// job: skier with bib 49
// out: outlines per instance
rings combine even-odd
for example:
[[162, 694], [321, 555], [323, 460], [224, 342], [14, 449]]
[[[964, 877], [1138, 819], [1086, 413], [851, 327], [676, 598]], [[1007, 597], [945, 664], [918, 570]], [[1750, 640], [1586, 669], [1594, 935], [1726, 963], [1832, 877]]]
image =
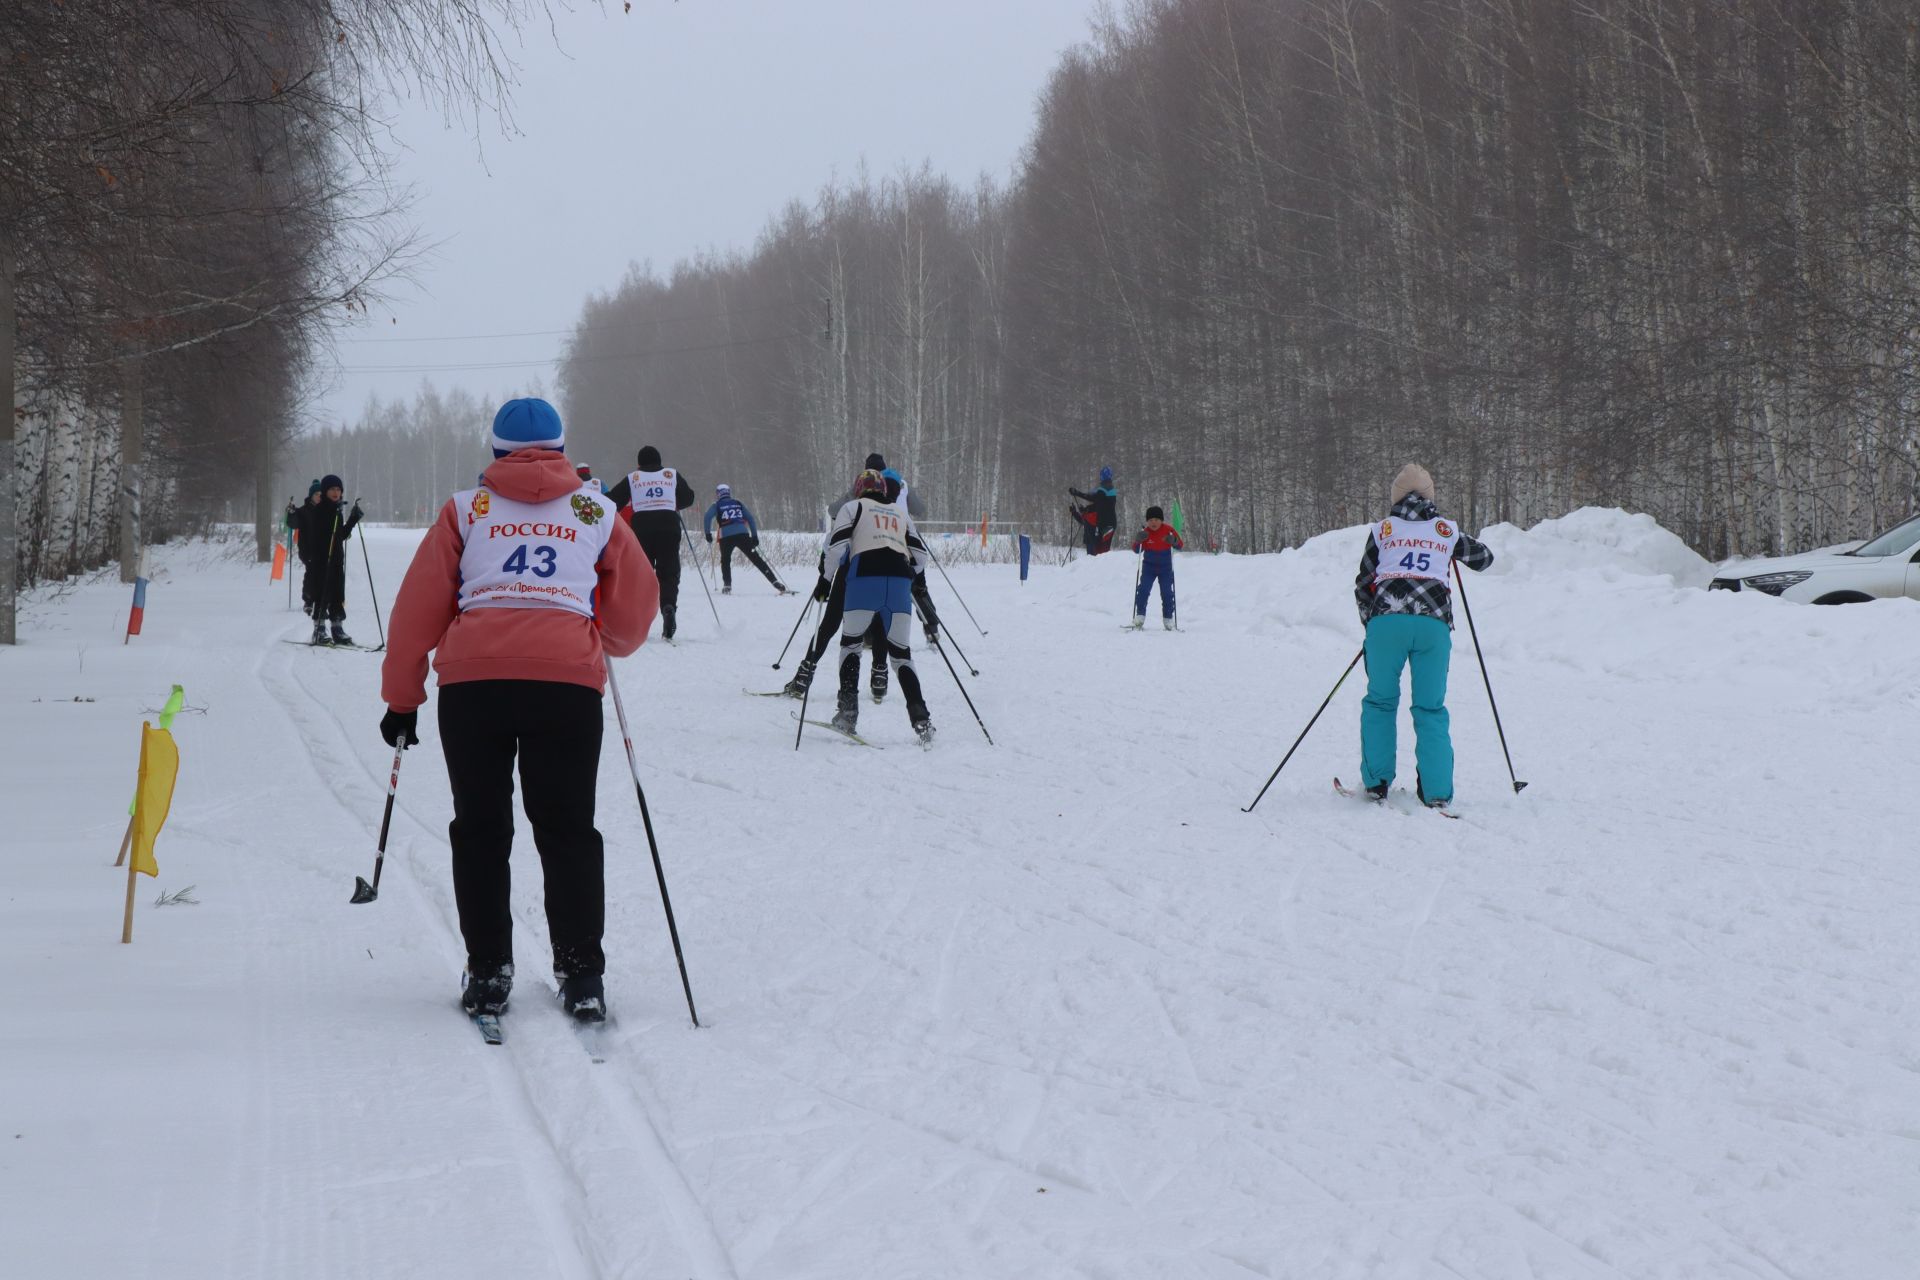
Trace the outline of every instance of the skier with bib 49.
[[879, 471], [863, 470], [855, 482], [855, 499], [841, 507], [824, 554], [822, 594], [830, 591], [833, 578], [844, 578], [844, 611], [841, 635], [838, 703], [832, 726], [850, 735], [857, 728], [860, 649], [870, 629], [884, 642], [892, 670], [905, 698], [910, 725], [923, 743], [930, 743], [934, 731], [912, 660], [910, 642], [914, 607], [913, 584], [927, 567], [926, 548], [908, 512], [886, 501], [887, 483]]
[[677, 599], [681, 572], [680, 549], [684, 531], [679, 512], [694, 505], [696, 494], [684, 475], [663, 465], [659, 449], [646, 445], [637, 451], [637, 467], [605, 494], [615, 507], [631, 510], [631, 529], [658, 579], [663, 639], [672, 640], [676, 632]]
[[449, 827], [454, 893], [468, 959], [462, 1002], [471, 1015], [504, 1011], [514, 978], [509, 863], [512, 844], [516, 755], [525, 808], [542, 865], [554, 971], [566, 1012], [587, 1022], [605, 1019], [603, 842], [594, 820], [607, 658], [629, 655], [642, 643], [657, 612], [657, 578], [613, 503], [580, 480], [564, 454], [564, 431], [558, 413], [542, 399], [509, 400], [495, 416], [492, 440], [495, 459], [477, 488], [452, 495], [419, 547], [395, 599], [381, 686], [388, 709], [380, 730], [389, 745], [416, 744], [430, 651], [438, 678], [440, 739], [451, 782], [453, 817]]
[[1370, 530], [1356, 579], [1355, 596], [1364, 630], [1368, 691], [1361, 710], [1362, 783], [1371, 797], [1384, 800], [1396, 773], [1397, 719], [1402, 667], [1411, 667], [1411, 710], [1416, 739], [1416, 793], [1423, 804], [1444, 809], [1454, 795], [1453, 758], [1446, 698], [1452, 627], [1450, 572], [1454, 561], [1479, 572], [1491, 566], [1492, 550], [1441, 515], [1435, 503], [1433, 481], [1425, 468], [1409, 463], [1393, 478], [1390, 516]]

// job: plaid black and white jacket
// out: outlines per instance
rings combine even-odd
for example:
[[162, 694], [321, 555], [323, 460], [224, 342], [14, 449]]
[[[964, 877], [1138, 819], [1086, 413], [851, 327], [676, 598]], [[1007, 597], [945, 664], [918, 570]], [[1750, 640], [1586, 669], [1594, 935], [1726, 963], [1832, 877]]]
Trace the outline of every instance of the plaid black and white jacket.
[[[1451, 589], [1446, 581], [1423, 579], [1392, 579], [1376, 583], [1380, 552], [1373, 532], [1369, 532], [1356, 580], [1355, 595], [1363, 628], [1373, 617], [1391, 614], [1436, 617], [1452, 628]], [[1470, 569], [1483, 570], [1493, 564], [1493, 552], [1483, 543], [1462, 530], [1454, 552], [1454, 560]], [[1411, 493], [1392, 508], [1390, 518], [1414, 521], [1437, 519], [1441, 513], [1429, 499]]]

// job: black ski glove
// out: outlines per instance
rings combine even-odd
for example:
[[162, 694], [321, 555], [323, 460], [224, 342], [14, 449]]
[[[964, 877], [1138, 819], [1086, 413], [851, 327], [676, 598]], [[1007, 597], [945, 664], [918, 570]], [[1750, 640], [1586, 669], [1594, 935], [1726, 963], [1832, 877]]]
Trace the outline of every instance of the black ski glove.
[[929, 645], [937, 645], [939, 624], [937, 618], [927, 617], [924, 621], [924, 634]]
[[388, 746], [398, 747], [403, 736], [407, 746], [419, 745], [420, 740], [417, 735], [418, 709], [399, 711], [389, 708], [380, 723], [380, 732]]
[[823, 603], [829, 600], [831, 589], [831, 581], [824, 576], [819, 576], [813, 594], [815, 600]]
[[705, 541], [709, 544], [713, 544], [714, 539], [710, 530], [705, 533]]

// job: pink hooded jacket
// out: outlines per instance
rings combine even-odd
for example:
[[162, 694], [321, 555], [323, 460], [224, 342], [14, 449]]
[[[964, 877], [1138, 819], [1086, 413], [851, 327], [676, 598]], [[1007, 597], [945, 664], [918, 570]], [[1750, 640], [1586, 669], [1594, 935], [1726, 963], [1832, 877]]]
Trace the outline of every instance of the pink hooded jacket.
[[[441, 685], [492, 679], [535, 680], [605, 688], [603, 651], [618, 658], [634, 652], [644, 640], [659, 609], [659, 581], [625, 521], [616, 520], [599, 562], [594, 619], [561, 609], [489, 608], [458, 612], [462, 541], [456, 504], [448, 500], [416, 552], [393, 605], [382, 672], [382, 696], [390, 708], [404, 712], [424, 705], [429, 652]], [[495, 461], [484, 474], [485, 487], [516, 502], [537, 503], [574, 493], [583, 483], [561, 451], [529, 448]]]

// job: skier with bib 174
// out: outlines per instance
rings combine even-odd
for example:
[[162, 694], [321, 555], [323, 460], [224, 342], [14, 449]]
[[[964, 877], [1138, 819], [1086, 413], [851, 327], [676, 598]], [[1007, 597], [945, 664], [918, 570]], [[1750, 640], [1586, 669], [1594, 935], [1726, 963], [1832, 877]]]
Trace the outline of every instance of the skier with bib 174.
[[713, 526], [717, 520], [720, 527], [719, 555], [724, 594], [731, 594], [731, 562], [736, 551], [742, 553], [782, 595], [788, 594], [788, 588], [760, 555], [757, 522], [749, 508], [733, 496], [729, 484], [716, 485], [716, 498], [703, 515], [703, 530], [706, 542], [714, 542]]
[[693, 506], [697, 494], [683, 475], [664, 466], [658, 449], [649, 445], [638, 450], [636, 468], [605, 494], [615, 507], [631, 510], [631, 528], [658, 578], [663, 639], [671, 640], [677, 631], [677, 598], [681, 573], [680, 549], [684, 531], [679, 512]]
[[1159, 583], [1164, 629], [1175, 630], [1177, 616], [1174, 587], [1173, 550], [1185, 548], [1179, 533], [1165, 521], [1163, 509], [1155, 504], [1147, 508], [1145, 525], [1132, 544], [1133, 551], [1143, 556], [1140, 576], [1136, 587], [1131, 626], [1136, 630], [1143, 627], [1145, 610], [1155, 582]]
[[553, 966], [565, 1011], [586, 1022], [604, 1019], [604, 842], [594, 823], [607, 658], [628, 655], [643, 643], [659, 601], [656, 578], [613, 503], [580, 481], [564, 454], [564, 431], [557, 411], [541, 399], [507, 401], [494, 418], [494, 457], [479, 487], [452, 495], [416, 552], [393, 606], [381, 691], [389, 708], [380, 729], [388, 745], [416, 744], [430, 651], [439, 681], [439, 736], [451, 783], [453, 815], [449, 830], [454, 895], [468, 960], [462, 1002], [471, 1015], [504, 1011], [514, 979], [509, 864], [512, 844], [516, 755], [525, 810], [542, 865]]
[[1493, 564], [1493, 551], [1438, 512], [1431, 475], [1422, 467], [1408, 463], [1391, 482], [1391, 515], [1370, 530], [1356, 579], [1355, 596], [1365, 633], [1364, 649], [1369, 688], [1361, 710], [1362, 783], [1371, 797], [1384, 800], [1396, 773], [1397, 719], [1402, 667], [1411, 667], [1411, 710], [1416, 739], [1416, 793], [1423, 804], [1444, 809], [1454, 795], [1453, 758], [1446, 698], [1452, 627], [1450, 572], [1455, 561], [1478, 572]]
[[855, 498], [840, 509], [825, 550], [821, 595], [829, 593], [834, 578], [844, 578], [844, 611], [841, 636], [838, 700], [832, 726], [849, 735], [857, 728], [860, 649], [871, 628], [885, 644], [887, 656], [904, 696], [911, 727], [923, 743], [930, 743], [934, 731], [912, 660], [910, 643], [914, 604], [913, 584], [927, 566], [926, 548], [909, 514], [902, 508], [886, 502], [887, 484], [880, 472], [865, 469], [855, 481]]

